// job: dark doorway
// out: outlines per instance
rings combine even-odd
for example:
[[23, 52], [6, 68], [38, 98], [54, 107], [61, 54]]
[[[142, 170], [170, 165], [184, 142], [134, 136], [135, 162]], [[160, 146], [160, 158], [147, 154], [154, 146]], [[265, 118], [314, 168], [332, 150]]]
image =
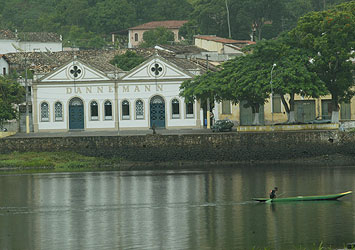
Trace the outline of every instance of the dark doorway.
[[153, 125], [157, 128], [165, 128], [165, 103], [162, 97], [158, 96], [154, 96], [151, 100], [150, 105], [150, 123], [152, 128], [153, 126]]
[[83, 102], [78, 98], [74, 98], [70, 101], [69, 108], [69, 129], [71, 130], [73, 129], [80, 130], [84, 129], [84, 109]]

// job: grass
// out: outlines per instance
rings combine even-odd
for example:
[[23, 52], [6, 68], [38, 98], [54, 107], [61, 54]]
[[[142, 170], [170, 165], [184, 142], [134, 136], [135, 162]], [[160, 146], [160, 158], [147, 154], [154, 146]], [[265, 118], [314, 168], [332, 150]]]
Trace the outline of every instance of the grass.
[[7, 171], [20, 171], [33, 170], [37, 172], [40, 170], [47, 171], [64, 171], [93, 170], [107, 168], [112, 168], [116, 164], [120, 162], [120, 159], [115, 158], [109, 159], [99, 157], [95, 157], [85, 156], [77, 153], [71, 152], [28, 152], [24, 153], [14, 152], [7, 154], [0, 154], [0, 170]]
[[[301, 247], [303, 246], [295, 247], [294, 247], [289, 250], [334, 250], [334, 248], [329, 246], [330, 247], [327, 247], [323, 246], [323, 242], [322, 242], [318, 245], [315, 244], [311, 247]], [[265, 247], [266, 248], [261, 247], [263, 248], [257, 248], [253, 247], [252, 250], [273, 250], [273, 248]], [[348, 249], [345, 247], [344, 245], [344, 249]]]

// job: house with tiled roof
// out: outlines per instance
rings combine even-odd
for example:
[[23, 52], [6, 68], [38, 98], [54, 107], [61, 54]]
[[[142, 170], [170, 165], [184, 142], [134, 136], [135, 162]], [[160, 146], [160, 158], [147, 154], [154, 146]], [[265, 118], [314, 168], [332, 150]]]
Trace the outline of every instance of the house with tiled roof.
[[63, 47], [62, 46], [62, 37], [56, 33], [40, 32], [16, 32], [18, 31], [13, 32], [10, 30], [0, 30], [0, 54], [14, 53], [21, 52], [45, 52], [49, 51], [51, 52], [62, 51]]
[[168, 21], [155, 21], [142, 24], [138, 26], [132, 27], [128, 29], [128, 37], [129, 39], [128, 44], [128, 48], [134, 48], [138, 46], [143, 40], [143, 33], [149, 30], [154, 29], [159, 27], [163, 27], [173, 32], [174, 34], [174, 41], [177, 42], [179, 41], [179, 28], [184, 24], [188, 22], [187, 20], [170, 20]]
[[[76, 130], [95, 131], [146, 130], [153, 128], [164, 128], [168, 129], [187, 128], [201, 128], [203, 115], [199, 101], [187, 102], [179, 95], [181, 83], [202, 73], [202, 68], [187, 59], [176, 57], [167, 53], [154, 52], [147, 60], [133, 69], [123, 74], [112, 74], [112, 67], [99, 68], [99, 64], [79, 56], [59, 65], [47, 73], [36, 75], [32, 84], [33, 90], [32, 102], [33, 112], [33, 122], [34, 132], [55, 132]], [[120, 73], [120, 69], [116, 69], [116, 73]]]
[[9, 63], [8, 58], [4, 55], [0, 54], [0, 75], [4, 76], [8, 74], [9, 72]]
[[220, 54], [242, 54], [241, 49], [246, 46], [248, 45], [255, 44], [255, 42], [247, 40], [236, 40], [224, 38], [219, 37], [210, 35], [199, 35], [194, 37], [194, 43], [197, 47], [208, 50], [208, 51], [212, 51], [216, 52]]

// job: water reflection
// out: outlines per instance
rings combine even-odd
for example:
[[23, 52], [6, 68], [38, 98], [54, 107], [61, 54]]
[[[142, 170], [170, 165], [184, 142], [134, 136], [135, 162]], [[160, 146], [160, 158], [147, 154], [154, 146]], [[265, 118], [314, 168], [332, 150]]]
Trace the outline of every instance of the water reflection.
[[261, 204], [250, 201], [252, 197], [264, 197], [275, 184], [285, 196], [324, 194], [355, 190], [355, 168], [306, 168], [266, 167], [248, 168], [240, 168], [211, 171], [107, 172], [0, 176], [0, 249], [239, 249], [247, 249], [267, 246], [278, 249], [302, 245], [307, 246], [320, 242], [340, 246], [355, 239], [354, 227], [355, 223], [355, 202], [352, 196], [343, 198], [341, 202], [305, 202], [274, 204]]

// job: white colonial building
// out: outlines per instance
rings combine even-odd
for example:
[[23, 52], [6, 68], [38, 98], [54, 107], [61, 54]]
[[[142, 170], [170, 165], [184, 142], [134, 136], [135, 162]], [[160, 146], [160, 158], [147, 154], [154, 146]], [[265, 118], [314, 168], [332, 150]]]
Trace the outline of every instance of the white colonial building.
[[62, 42], [62, 38], [59, 34], [44, 32], [13, 32], [9, 30], [0, 30], [0, 54], [14, 53], [21, 52], [55, 52], [63, 50]]
[[33, 83], [33, 123], [35, 132], [51, 131], [55, 132], [75, 130], [95, 131], [104, 130], [124, 130], [135, 129], [142, 130], [154, 127], [170, 129], [179, 128], [198, 128], [202, 127], [200, 106], [198, 102], [186, 104], [184, 99], [179, 96], [179, 88], [182, 82], [192, 78], [201, 72], [198, 66], [185, 59], [169, 58], [164, 58], [158, 55], [154, 55], [137, 67], [128, 72], [109, 69], [100, 69], [76, 58], [46, 75], [37, 77]]

